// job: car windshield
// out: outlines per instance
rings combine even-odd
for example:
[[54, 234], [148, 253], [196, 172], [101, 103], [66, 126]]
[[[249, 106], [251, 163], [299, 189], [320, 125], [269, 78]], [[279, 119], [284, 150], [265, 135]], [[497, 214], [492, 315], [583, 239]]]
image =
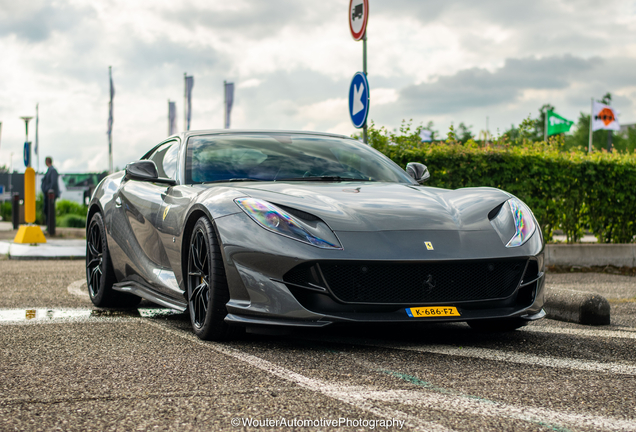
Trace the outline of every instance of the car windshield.
[[195, 183], [233, 181], [372, 181], [416, 184], [407, 174], [389, 159], [369, 146], [354, 140], [334, 137], [299, 134], [249, 134], [220, 134], [189, 137], [188, 142], [186, 166], [186, 183]]

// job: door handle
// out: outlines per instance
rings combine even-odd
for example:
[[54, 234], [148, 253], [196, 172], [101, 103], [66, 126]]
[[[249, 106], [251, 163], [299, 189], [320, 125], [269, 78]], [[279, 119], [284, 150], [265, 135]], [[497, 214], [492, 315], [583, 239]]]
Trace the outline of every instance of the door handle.
[[115, 205], [118, 209], [119, 208], [122, 206], [122, 202], [120, 197], [118, 195], [115, 200]]

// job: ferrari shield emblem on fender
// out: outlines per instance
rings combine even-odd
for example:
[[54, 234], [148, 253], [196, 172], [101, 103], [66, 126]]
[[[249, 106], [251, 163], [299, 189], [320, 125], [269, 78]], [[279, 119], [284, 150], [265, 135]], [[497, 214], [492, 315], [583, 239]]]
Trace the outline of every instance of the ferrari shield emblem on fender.
[[170, 208], [169, 204], [164, 210], [163, 215], [163, 220], [165, 221], [166, 218]]
[[[432, 243], [433, 242], [429, 242], [427, 241], [426, 240], [425, 245], [428, 251], [429, 250], [434, 250]], [[165, 220], [165, 215], [164, 218]]]

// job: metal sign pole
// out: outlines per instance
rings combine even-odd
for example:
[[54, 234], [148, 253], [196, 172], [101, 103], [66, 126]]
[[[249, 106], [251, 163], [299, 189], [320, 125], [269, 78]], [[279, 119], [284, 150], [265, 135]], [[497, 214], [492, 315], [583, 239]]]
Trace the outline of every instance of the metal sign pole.
[[588, 153], [592, 153], [592, 133], [593, 117], [594, 113], [593, 112], [593, 106], [594, 100], [595, 99], [591, 98], [591, 111], [589, 127], [589, 138], [588, 149]]
[[[367, 41], [366, 30], [363, 39], [363, 72], [366, 77], [367, 73]], [[368, 143], [367, 122], [365, 120], [365, 123], [363, 127], [363, 140], [365, 144], [369, 144]], [[370, 98], [370, 93], [369, 95], [369, 100]]]

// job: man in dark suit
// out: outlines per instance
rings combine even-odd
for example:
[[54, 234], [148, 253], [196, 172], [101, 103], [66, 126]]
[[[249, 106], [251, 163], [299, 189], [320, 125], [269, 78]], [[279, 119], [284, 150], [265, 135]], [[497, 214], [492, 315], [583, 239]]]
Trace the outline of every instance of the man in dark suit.
[[[48, 168], [42, 180], [41, 185], [41, 189], [44, 195], [44, 214], [45, 222], [48, 218], [48, 191], [53, 190], [55, 195], [55, 199], [56, 199], [59, 198], [60, 194], [58, 182], [58, 173], [52, 164], [52, 158], [49, 156], [45, 158], [45, 162]], [[53, 202], [53, 212], [55, 208], [55, 200]]]

